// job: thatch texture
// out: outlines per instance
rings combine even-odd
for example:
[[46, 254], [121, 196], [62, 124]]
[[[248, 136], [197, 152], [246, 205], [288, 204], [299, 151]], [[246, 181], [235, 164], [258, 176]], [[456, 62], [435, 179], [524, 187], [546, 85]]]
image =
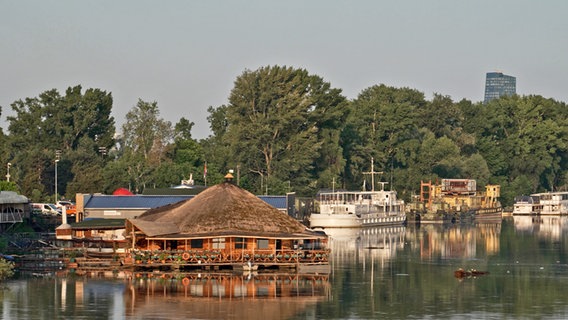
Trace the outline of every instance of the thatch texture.
[[130, 219], [129, 221], [140, 230], [143, 230], [146, 235], [147, 236], [151, 237], [155, 236], [170, 235], [179, 233], [179, 228], [174, 224], [166, 222], [159, 222], [149, 221], [138, 219]]
[[152, 230], [152, 234], [158, 235], [161, 231], [163, 235], [171, 234], [171, 228], [160, 229], [160, 224], [178, 226], [180, 234], [192, 235], [230, 232], [236, 234], [244, 234], [271, 235], [312, 234], [304, 225], [273, 207], [249, 192], [229, 182], [224, 182], [203, 191], [192, 199], [174, 204], [150, 210], [131, 221], [136, 225], [136, 220], [151, 221], [156, 223]]

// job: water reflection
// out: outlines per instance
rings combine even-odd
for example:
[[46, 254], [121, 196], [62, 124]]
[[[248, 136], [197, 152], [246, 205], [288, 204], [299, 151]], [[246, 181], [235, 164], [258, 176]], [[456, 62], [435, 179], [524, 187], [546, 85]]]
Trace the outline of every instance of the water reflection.
[[304, 274], [245, 273], [241, 274], [221, 273], [180, 274], [172, 273], [143, 273], [121, 272], [112, 273], [96, 272], [77, 277], [69, 273], [43, 277], [31, 276], [8, 282], [4, 290], [0, 290], [3, 301], [1, 319], [8, 319], [144, 319], [288, 319], [299, 313], [313, 312], [316, 303], [331, 299], [331, 289], [328, 275]]
[[[192, 318], [243, 319], [259, 319], [276, 318], [287, 319], [311, 305], [314, 306], [316, 302], [331, 298], [331, 291], [329, 281], [329, 275], [303, 275], [297, 274], [247, 273], [239, 275], [224, 273], [219, 273], [172, 275], [162, 275], [158, 277], [151, 274], [135, 274], [133, 279], [128, 284], [125, 293], [127, 316], [150, 318], [170, 318], [187, 315]], [[163, 307], [164, 303], [168, 305], [167, 311]]]
[[325, 229], [326, 234], [331, 238], [329, 244], [331, 248], [332, 257], [331, 262], [336, 265], [354, 261], [364, 262], [370, 259], [377, 261], [384, 261], [394, 258], [398, 250], [402, 249], [404, 243], [405, 231], [405, 226], [392, 226], [388, 227], [352, 228], [331, 228]]
[[519, 232], [530, 233], [542, 238], [553, 240], [560, 240], [562, 236], [568, 232], [568, 216], [513, 216], [515, 229]]
[[332, 249], [333, 263], [340, 264], [346, 262], [363, 261], [369, 258], [382, 261], [391, 260], [407, 246], [410, 250], [418, 252], [421, 259], [425, 260], [438, 259], [475, 258], [481, 252], [484, 256], [498, 254], [500, 244], [501, 220], [489, 223], [469, 224], [461, 225], [429, 224], [421, 226], [403, 227], [404, 226], [364, 228], [351, 229], [346, 228], [324, 230], [330, 237], [330, 245]]
[[452, 225], [434, 224], [424, 225], [407, 233], [407, 238], [413, 249], [419, 252], [422, 259], [433, 259], [437, 258], [446, 259], [459, 259], [475, 258], [480, 252], [485, 256], [494, 255], [499, 252], [501, 226], [501, 222], [499, 222], [477, 224], [475, 225]]
[[[506, 217], [502, 222], [463, 225], [430, 225], [382, 228], [326, 230], [330, 235], [332, 273], [328, 275], [257, 274], [115, 273], [92, 273], [84, 276], [64, 275], [12, 279], [2, 284], [2, 319], [220, 319], [447, 319], [549, 319], [568, 318], [565, 294], [568, 283], [568, 237], [566, 217]], [[458, 279], [453, 276], [456, 268], [490, 271], [487, 276]]]

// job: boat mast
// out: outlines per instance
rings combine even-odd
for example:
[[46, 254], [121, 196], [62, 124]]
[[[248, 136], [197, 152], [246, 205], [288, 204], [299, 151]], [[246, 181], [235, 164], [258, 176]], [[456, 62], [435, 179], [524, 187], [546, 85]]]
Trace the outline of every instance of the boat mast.
[[[383, 172], [375, 172], [374, 169], [374, 159], [372, 156], [371, 161], [371, 171], [369, 172], [363, 172], [363, 174], [370, 175], [371, 175], [372, 185], [372, 190], [370, 191], [374, 192], [375, 190], [375, 185], [374, 178], [375, 174], [383, 174]], [[383, 188], [384, 190], [384, 185]]]
[[335, 177], [333, 177], [332, 180], [332, 193], [336, 192], [335, 191]]

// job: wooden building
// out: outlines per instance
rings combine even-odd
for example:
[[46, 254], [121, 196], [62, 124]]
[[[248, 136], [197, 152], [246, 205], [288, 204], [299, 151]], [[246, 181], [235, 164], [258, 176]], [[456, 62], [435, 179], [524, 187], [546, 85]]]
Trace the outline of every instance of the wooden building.
[[167, 264], [182, 268], [192, 266], [209, 266], [217, 269], [246, 267], [250, 264], [266, 268], [287, 266], [294, 267], [301, 265], [328, 265], [327, 236], [323, 233], [314, 231], [245, 190], [235, 185], [232, 180], [232, 175], [228, 174], [225, 182], [206, 189], [192, 199], [149, 210], [137, 217], [126, 220], [126, 238], [131, 244], [131, 256], [124, 263], [141, 264]]

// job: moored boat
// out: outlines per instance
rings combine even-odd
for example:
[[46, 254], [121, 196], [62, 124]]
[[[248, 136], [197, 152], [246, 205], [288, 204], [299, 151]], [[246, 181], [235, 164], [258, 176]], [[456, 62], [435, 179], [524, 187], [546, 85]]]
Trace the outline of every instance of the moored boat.
[[404, 208], [404, 201], [397, 198], [396, 191], [384, 189], [386, 182], [379, 182], [380, 188], [375, 191], [374, 175], [380, 173], [374, 171], [374, 167], [371, 163], [371, 171], [365, 174], [370, 174], [372, 178], [371, 187], [371, 191], [341, 191], [323, 192], [319, 193], [316, 200], [319, 204], [319, 211], [312, 213], [309, 219], [311, 228], [347, 228], [392, 225], [402, 225], [406, 219]]
[[448, 223], [501, 220], [503, 209], [498, 199], [500, 196], [500, 185], [486, 185], [485, 191], [477, 191], [476, 180], [470, 179], [442, 179], [440, 184], [433, 184], [430, 182], [421, 182], [421, 186], [420, 195], [407, 206], [409, 221], [413, 221], [421, 223]]
[[515, 198], [513, 213], [513, 215], [568, 215], [568, 191], [563, 191], [559, 192], [534, 193], [529, 196], [520, 196]]
[[540, 214], [542, 207], [540, 204], [539, 197], [532, 195], [530, 196], [519, 196], [515, 197], [514, 202], [512, 215], [529, 215]]

